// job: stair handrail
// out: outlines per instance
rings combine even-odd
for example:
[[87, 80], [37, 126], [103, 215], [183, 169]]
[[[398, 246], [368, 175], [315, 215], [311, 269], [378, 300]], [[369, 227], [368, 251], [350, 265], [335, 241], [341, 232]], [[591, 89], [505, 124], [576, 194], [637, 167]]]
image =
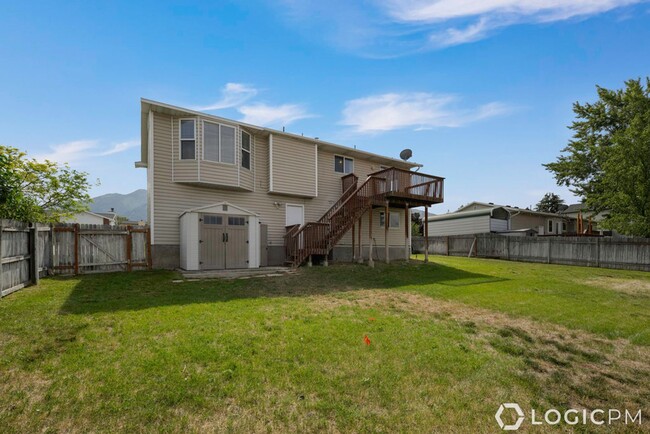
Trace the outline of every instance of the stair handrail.
[[328, 210], [317, 222], [322, 222], [325, 220], [329, 220], [335, 212], [343, 203], [353, 193], [357, 190], [357, 182], [354, 182], [345, 190], [341, 196]]

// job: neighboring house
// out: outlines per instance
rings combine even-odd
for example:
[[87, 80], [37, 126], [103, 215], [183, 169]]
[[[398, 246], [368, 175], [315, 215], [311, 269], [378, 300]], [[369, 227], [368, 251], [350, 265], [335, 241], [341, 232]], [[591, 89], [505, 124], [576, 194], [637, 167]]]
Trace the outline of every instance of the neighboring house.
[[460, 212], [456, 212], [428, 217], [428, 234], [431, 236], [440, 236], [473, 234], [493, 232], [505, 232], [509, 230], [510, 213], [504, 207], [494, 207]]
[[[560, 235], [568, 230], [568, 225], [572, 218], [557, 214], [540, 212], [520, 208], [475, 201], [461, 207], [455, 212], [429, 218], [429, 236], [444, 235], [456, 235], [474, 233], [499, 232], [509, 232], [515, 235], [530, 235], [533, 231], [540, 235]], [[497, 222], [503, 218], [496, 218], [491, 214], [494, 209], [499, 209], [498, 216], [502, 217], [502, 209], [510, 215], [504, 220], [508, 223], [506, 229], [503, 222]], [[475, 215], [469, 214], [476, 211]]]
[[113, 211], [109, 212], [97, 212], [96, 214], [103, 216], [104, 218], [108, 220], [108, 224], [112, 226], [114, 226], [118, 224], [118, 215]]
[[574, 233], [578, 232], [577, 224], [579, 216], [581, 216], [583, 221], [583, 232], [588, 231], [589, 222], [591, 219], [592, 227], [592, 231], [600, 231], [600, 224], [605, 218], [607, 214], [607, 211], [596, 213], [590, 210], [585, 204], [579, 203], [570, 205], [560, 213], [570, 219], [568, 231]]
[[341, 260], [386, 258], [406, 258], [409, 253], [410, 209], [443, 202], [443, 179], [411, 171], [419, 165], [298, 135], [256, 126], [158, 102], [141, 99], [141, 159], [135, 166], [147, 168], [148, 220], [151, 230], [153, 266], [160, 268], [211, 269], [254, 267], [289, 263], [297, 266], [312, 256]]
[[126, 220], [121, 224], [124, 226], [146, 226], [146, 221], [142, 220]]
[[107, 225], [111, 224], [111, 219], [102, 215], [98, 213], [94, 213], [89, 211], [85, 211], [76, 214], [63, 220], [64, 223], [94, 224], [95, 225]]

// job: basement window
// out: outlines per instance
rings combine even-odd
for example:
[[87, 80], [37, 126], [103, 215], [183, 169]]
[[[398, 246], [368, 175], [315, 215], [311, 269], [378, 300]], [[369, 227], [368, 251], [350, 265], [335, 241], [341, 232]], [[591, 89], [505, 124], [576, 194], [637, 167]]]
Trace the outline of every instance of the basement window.
[[353, 172], [354, 168], [353, 160], [354, 159], [336, 155], [335, 157], [335, 172], [348, 174]]
[[[389, 212], [389, 228], [399, 228], [400, 226], [400, 213], [398, 212]], [[382, 229], [383, 228], [385, 224], [385, 212], [380, 212], [379, 219], [379, 225]]]
[[196, 145], [195, 122], [192, 118], [187, 120], [180, 120], [180, 159], [185, 160], [187, 159], [190, 160], [196, 159]]

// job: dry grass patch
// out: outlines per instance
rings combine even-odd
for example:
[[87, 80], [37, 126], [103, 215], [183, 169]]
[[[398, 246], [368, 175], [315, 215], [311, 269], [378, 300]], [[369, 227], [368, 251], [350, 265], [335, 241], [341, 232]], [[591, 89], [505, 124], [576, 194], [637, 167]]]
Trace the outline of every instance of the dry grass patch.
[[521, 360], [519, 376], [534, 380], [537, 395], [546, 398], [547, 404], [569, 408], [618, 408], [643, 409], [645, 419], [650, 417], [648, 404], [650, 400], [650, 348], [632, 344], [626, 339], [609, 340], [587, 332], [574, 330], [557, 325], [509, 315], [489, 310], [406, 292], [365, 290], [352, 293], [312, 297], [311, 302], [314, 308], [321, 310], [351, 307], [380, 311], [388, 314], [403, 313], [454, 323], [464, 329], [474, 342], [472, 350], [497, 352]]
[[594, 286], [615, 291], [634, 296], [639, 296], [650, 297], [650, 280], [632, 279], [624, 279], [605, 276], [589, 279], [585, 283], [591, 286]]

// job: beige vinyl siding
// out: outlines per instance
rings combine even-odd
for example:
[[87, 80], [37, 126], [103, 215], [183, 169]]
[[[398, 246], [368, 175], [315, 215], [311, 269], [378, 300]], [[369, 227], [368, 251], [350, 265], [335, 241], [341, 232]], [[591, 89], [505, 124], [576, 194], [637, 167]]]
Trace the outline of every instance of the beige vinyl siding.
[[236, 165], [202, 160], [200, 163], [201, 167], [200, 174], [200, 182], [229, 187], [239, 187], [238, 178], [238, 166]]
[[[153, 192], [154, 206], [154, 244], [179, 244], [180, 223], [179, 216], [184, 210], [226, 201], [260, 215], [260, 223], [268, 225], [268, 246], [284, 246], [286, 203], [304, 205], [306, 221], [317, 221], [341, 196], [341, 174], [334, 171], [334, 154], [318, 149], [318, 196], [313, 198], [269, 193], [269, 135], [253, 135], [252, 171], [241, 168], [239, 175], [242, 187], [248, 183], [253, 188], [249, 191], [240, 191], [221, 189], [216, 186], [206, 186], [174, 182], [172, 175], [172, 164], [177, 175], [179, 171], [177, 154], [171, 155], [179, 147], [172, 136], [177, 137], [177, 132], [172, 132], [172, 126], [177, 129], [177, 118], [154, 112]], [[400, 229], [389, 229], [389, 245], [404, 247], [404, 210], [396, 209], [400, 214]], [[355, 158], [355, 172], [363, 183], [369, 173], [380, 170], [379, 165]], [[373, 237], [378, 245], [383, 245], [384, 231], [379, 225], [379, 213], [383, 209], [375, 209], [373, 216]], [[313, 142], [298, 143], [299, 148], [309, 150], [304, 154], [315, 161], [315, 150]], [[363, 217], [362, 234], [364, 246], [368, 244], [368, 214]], [[302, 158], [290, 153], [287, 162], [300, 167]], [[349, 232], [338, 245], [351, 245], [351, 238]], [[201, 178], [204, 179], [207, 163], [201, 162]], [[298, 188], [304, 180], [299, 180], [287, 187]], [[312, 172], [313, 185], [310, 194], [314, 195], [315, 177]], [[274, 149], [279, 137], [274, 135]], [[239, 168], [240, 155], [238, 150], [237, 160]], [[250, 178], [246, 177], [245, 172], [250, 172]], [[274, 168], [278, 159], [274, 158]]]
[[316, 190], [316, 157], [314, 144], [279, 135], [273, 135], [272, 166], [273, 187], [272, 192], [290, 195], [313, 197], [317, 195]]

